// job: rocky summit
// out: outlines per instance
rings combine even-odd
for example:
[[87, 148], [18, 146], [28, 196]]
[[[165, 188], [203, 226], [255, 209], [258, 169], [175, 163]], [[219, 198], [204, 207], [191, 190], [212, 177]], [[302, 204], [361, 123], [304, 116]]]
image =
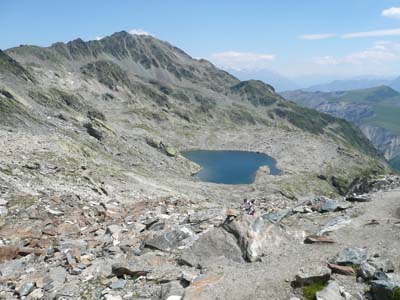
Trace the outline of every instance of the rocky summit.
[[[196, 59], [170, 44], [147, 35], [135, 35], [122, 31], [95, 41], [76, 40], [44, 47], [23, 45], [0, 52], [0, 299], [159, 299], [176, 300], [227, 299], [312, 300], [360, 299], [397, 300], [400, 294], [400, 208], [399, 204], [400, 178], [393, 174], [387, 163], [358, 128], [344, 120], [297, 105], [278, 95], [272, 86], [256, 80], [241, 81], [203, 59]], [[226, 185], [201, 182], [194, 176], [200, 167], [181, 155], [181, 151], [194, 149], [254, 151], [267, 154], [275, 159], [282, 174], [273, 176], [266, 167], [259, 168], [251, 185]], [[248, 215], [241, 209], [245, 198], [255, 202], [255, 215]]]

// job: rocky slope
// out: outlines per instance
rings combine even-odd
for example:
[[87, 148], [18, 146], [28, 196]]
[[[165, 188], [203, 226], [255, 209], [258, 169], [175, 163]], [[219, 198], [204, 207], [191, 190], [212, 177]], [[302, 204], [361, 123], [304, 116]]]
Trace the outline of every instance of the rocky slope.
[[[356, 127], [343, 120], [298, 106], [277, 95], [272, 87], [259, 81], [241, 81], [203, 60], [196, 60], [169, 44], [151, 37], [118, 32], [99, 41], [58, 43], [49, 47], [23, 46], [0, 52], [0, 273], [0, 297], [7, 299], [171, 299], [284, 299], [297, 293], [286, 281], [300, 265], [296, 264], [281, 270], [279, 259], [289, 257], [301, 245], [300, 253], [306, 253], [309, 248], [299, 242], [303, 228], [291, 214], [306, 197], [347, 195], [358, 177], [389, 173], [386, 163]], [[263, 152], [274, 157], [283, 173], [274, 177], [263, 169], [259, 171], [253, 184], [233, 186], [198, 182], [193, 175], [199, 167], [179, 155], [180, 150], [197, 148], [216, 150], [246, 150]], [[224, 223], [227, 208], [239, 209], [244, 197], [256, 199], [258, 215]], [[284, 214], [292, 224], [276, 223]], [[258, 282], [251, 290], [243, 288]], [[254, 235], [257, 243], [247, 238]], [[320, 213], [312, 213], [312, 219]]]

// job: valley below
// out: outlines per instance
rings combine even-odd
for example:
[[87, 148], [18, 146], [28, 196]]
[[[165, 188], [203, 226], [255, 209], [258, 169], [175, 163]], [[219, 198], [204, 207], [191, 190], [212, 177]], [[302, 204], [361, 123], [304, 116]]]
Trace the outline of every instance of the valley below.
[[[396, 300], [400, 289], [399, 264], [400, 207], [398, 200], [400, 181], [383, 157], [357, 127], [344, 120], [297, 105], [276, 94], [272, 86], [256, 80], [241, 81], [204, 60], [194, 59], [176, 47], [152, 37], [119, 32], [96, 41], [76, 40], [47, 47], [21, 46], [0, 52], [0, 299], [103, 299], [107, 300], [140, 299], [195, 300], [208, 299], [307, 299], [357, 299]], [[180, 154], [191, 149], [259, 152], [273, 157], [281, 173], [275, 177], [266, 166], [259, 168], [252, 184], [232, 185], [202, 182], [193, 176], [201, 167]], [[254, 200], [256, 209], [254, 217], [242, 212], [244, 198]]]

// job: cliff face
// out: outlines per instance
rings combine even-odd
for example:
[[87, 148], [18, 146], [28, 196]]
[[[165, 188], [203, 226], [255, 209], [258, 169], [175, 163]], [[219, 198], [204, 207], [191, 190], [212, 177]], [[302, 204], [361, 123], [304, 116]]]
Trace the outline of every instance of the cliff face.
[[387, 130], [383, 128], [378, 127], [369, 125], [360, 125], [360, 128], [364, 134], [376, 147], [376, 148], [380, 150], [389, 161], [394, 159], [400, 156], [400, 135], [396, 135]]
[[365, 119], [373, 117], [375, 114], [372, 108], [368, 105], [364, 104], [360, 104], [341, 102], [323, 102], [313, 107], [318, 111], [333, 115], [333, 116], [344, 119], [350, 122], [354, 123], [358, 125], [362, 123]]

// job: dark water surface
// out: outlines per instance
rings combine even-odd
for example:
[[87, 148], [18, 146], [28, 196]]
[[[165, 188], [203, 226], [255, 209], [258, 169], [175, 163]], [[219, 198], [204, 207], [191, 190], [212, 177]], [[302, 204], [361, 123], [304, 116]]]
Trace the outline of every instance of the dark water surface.
[[220, 151], [198, 150], [193, 151], [185, 151], [181, 153], [186, 158], [200, 165], [202, 168], [196, 175], [201, 181], [226, 184], [249, 184], [254, 182], [256, 173], [259, 168], [266, 165], [270, 168], [270, 175], [280, 175], [281, 171], [276, 166], [276, 161], [271, 157], [265, 154], [253, 152], [239, 151]]

